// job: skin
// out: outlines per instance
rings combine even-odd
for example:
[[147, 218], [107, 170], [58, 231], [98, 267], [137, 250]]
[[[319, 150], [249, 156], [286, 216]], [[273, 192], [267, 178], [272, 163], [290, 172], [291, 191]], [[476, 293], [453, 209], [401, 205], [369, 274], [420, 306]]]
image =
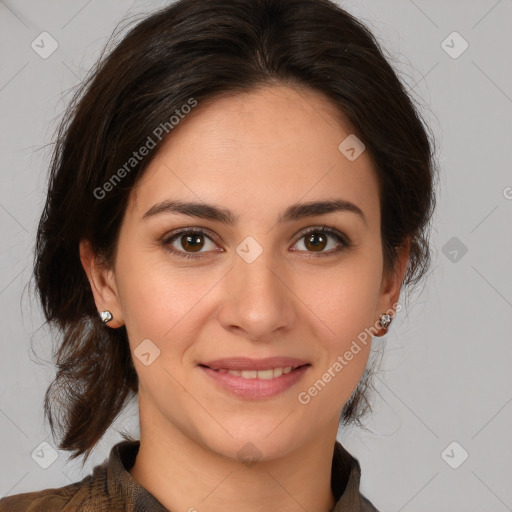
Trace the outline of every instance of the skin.
[[[90, 281], [98, 310], [110, 310], [114, 318], [105, 329], [126, 325], [132, 352], [147, 338], [160, 349], [160, 355], [147, 367], [135, 356], [134, 363], [139, 377], [140, 449], [130, 474], [168, 509], [178, 511], [291, 511], [328, 512], [335, 504], [330, 485], [332, 456], [341, 410], [361, 379], [370, 351], [370, 342], [306, 405], [299, 403], [297, 393], [306, 390], [329, 369], [364, 329], [375, 325], [380, 315], [397, 303], [409, 254], [408, 245], [401, 249], [398, 270], [388, 277], [383, 272], [379, 193], [373, 164], [367, 151], [351, 162], [337, 148], [351, 132], [331, 103], [317, 91], [273, 85], [240, 95], [223, 96], [208, 104], [198, 105], [173, 131], [131, 193], [121, 228], [114, 268], [105, 268], [84, 239], [80, 245], [81, 261]], [[198, 366], [198, 362], [237, 355], [258, 358], [280, 356], [298, 357], [312, 363], [301, 381], [280, 395], [261, 400], [242, 399], [216, 387]], [[171, 198], [216, 204], [240, 217], [232, 227], [216, 221], [169, 213], [142, 220], [143, 214], [157, 203]], [[335, 212], [278, 224], [278, 217], [292, 203], [345, 198], [362, 209], [366, 222], [353, 212]], [[219, 238], [203, 237], [200, 252], [193, 252], [178, 235], [171, 247], [200, 257], [192, 260], [173, 255], [158, 238], [184, 227], [202, 228]], [[349, 237], [351, 246], [333, 253], [340, 243], [330, 235], [316, 251], [303, 231], [326, 225]], [[254, 238], [264, 251], [253, 263], [247, 263], [235, 250], [248, 235]], [[250, 467], [238, 459], [237, 452], [249, 442], [256, 446], [262, 459]]]

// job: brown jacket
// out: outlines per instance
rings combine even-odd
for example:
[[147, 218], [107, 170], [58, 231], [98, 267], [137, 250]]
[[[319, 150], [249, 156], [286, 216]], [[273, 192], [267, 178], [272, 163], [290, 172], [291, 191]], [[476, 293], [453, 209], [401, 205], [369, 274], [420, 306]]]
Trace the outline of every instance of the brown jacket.
[[[62, 487], [10, 496], [0, 500], [0, 512], [169, 512], [156, 498], [134, 480], [128, 471], [133, 466], [141, 442], [124, 440], [111, 448], [110, 457], [104, 463], [95, 467], [92, 473], [79, 482]], [[331, 473], [331, 486], [336, 500], [336, 505], [332, 512], [379, 512], [359, 491], [360, 473], [360, 464], [336, 440]]]

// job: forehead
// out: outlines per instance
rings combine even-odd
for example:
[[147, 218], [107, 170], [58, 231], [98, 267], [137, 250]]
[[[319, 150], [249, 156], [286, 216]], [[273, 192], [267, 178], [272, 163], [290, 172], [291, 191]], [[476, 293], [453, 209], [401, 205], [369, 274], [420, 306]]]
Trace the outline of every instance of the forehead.
[[171, 197], [191, 201], [202, 201], [223, 205], [244, 217], [244, 211], [248, 214], [257, 212], [261, 219], [265, 212], [274, 216], [282, 212], [283, 206], [298, 202], [342, 198], [357, 204], [370, 215], [378, 202], [378, 190], [372, 162], [366, 151], [353, 161], [348, 160], [337, 146], [352, 133], [349, 125], [335, 106], [320, 93], [307, 89], [298, 89], [285, 86], [273, 86], [239, 94], [226, 94], [209, 102], [201, 103], [176, 126], [142, 176], [132, 194], [140, 217], [153, 205]]

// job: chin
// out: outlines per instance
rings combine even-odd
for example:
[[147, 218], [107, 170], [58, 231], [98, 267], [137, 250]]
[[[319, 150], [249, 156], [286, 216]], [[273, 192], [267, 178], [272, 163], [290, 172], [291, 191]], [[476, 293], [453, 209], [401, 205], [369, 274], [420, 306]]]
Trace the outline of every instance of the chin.
[[296, 437], [297, 428], [289, 429], [278, 426], [279, 420], [263, 423], [259, 422], [255, 425], [252, 421], [240, 423], [236, 425], [230, 424], [226, 428], [233, 437], [224, 432], [224, 435], [213, 437], [211, 431], [203, 438], [203, 442], [207, 448], [230, 459], [242, 462], [249, 466], [259, 461], [276, 459], [285, 456], [301, 445], [302, 440]]

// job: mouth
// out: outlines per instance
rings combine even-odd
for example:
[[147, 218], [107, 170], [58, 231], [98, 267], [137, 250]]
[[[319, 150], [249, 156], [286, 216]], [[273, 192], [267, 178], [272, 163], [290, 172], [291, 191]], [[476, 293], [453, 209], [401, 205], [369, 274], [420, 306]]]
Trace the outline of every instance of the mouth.
[[203, 373], [221, 390], [245, 399], [261, 399], [273, 397], [289, 389], [303, 378], [311, 364], [305, 361], [291, 358], [270, 358], [258, 360], [246, 358], [231, 358], [197, 364]]
[[199, 364], [199, 366], [206, 368], [222, 374], [226, 373], [232, 375], [246, 379], [257, 379], [268, 380], [280, 377], [286, 375], [299, 368], [311, 365], [307, 362], [306, 364], [293, 366], [279, 367], [257, 370], [246, 370], [222, 368], [211, 368], [206, 365]]

